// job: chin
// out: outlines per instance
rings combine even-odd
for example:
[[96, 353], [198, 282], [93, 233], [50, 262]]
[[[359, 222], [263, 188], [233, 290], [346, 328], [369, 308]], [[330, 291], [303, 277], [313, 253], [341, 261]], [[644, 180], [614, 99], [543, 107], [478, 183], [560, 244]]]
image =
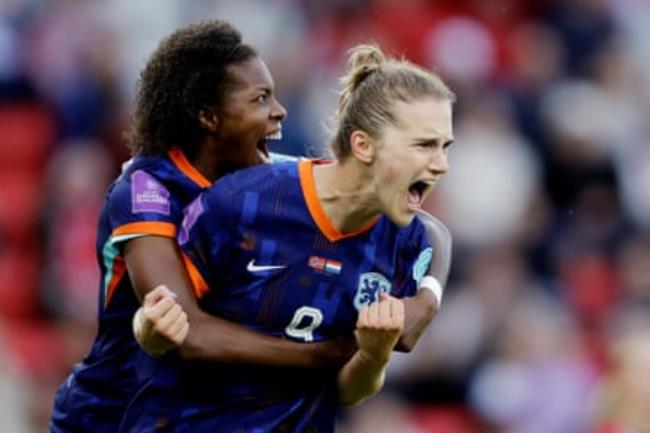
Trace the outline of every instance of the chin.
[[399, 227], [405, 227], [409, 225], [413, 220], [415, 216], [415, 213], [412, 213], [408, 212], [410, 213], [391, 214], [387, 214], [388, 218]]

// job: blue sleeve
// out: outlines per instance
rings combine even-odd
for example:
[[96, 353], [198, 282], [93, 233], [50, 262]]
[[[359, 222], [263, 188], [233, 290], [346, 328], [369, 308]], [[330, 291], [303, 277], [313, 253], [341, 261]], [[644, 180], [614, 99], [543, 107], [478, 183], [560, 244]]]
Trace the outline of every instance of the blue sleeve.
[[114, 185], [108, 196], [106, 205], [113, 238], [117, 241], [148, 235], [156, 235], [170, 237], [176, 237], [176, 228], [182, 215], [182, 209], [180, 203], [158, 179], [144, 170], [137, 170], [131, 173], [124, 174]]
[[225, 271], [228, 258], [227, 254], [229, 250], [228, 245], [232, 238], [233, 224], [235, 211], [232, 200], [226, 188], [222, 188], [220, 184], [217, 184], [201, 194], [189, 205], [185, 209], [177, 240], [185, 257], [186, 265], [196, 291], [200, 297], [211, 288], [218, 286], [219, 276]]
[[406, 255], [405, 259], [408, 267], [409, 273], [404, 291], [404, 296], [411, 296], [415, 294], [424, 276], [426, 275], [433, 256], [433, 249], [428, 239], [424, 226], [419, 221], [415, 220], [408, 229], [403, 239], [406, 244], [402, 250]]

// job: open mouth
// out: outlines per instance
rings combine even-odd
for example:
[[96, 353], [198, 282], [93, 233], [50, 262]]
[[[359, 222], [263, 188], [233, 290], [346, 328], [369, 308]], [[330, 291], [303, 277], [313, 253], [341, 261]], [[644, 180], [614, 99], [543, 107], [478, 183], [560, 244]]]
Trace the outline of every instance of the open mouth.
[[269, 162], [269, 156], [268, 141], [273, 140], [280, 140], [282, 137], [282, 130], [280, 126], [279, 128], [272, 132], [268, 134], [262, 139], [258, 141], [257, 145], [258, 153], [262, 162], [267, 163]]
[[426, 181], [420, 180], [411, 184], [408, 190], [407, 199], [407, 203], [410, 209], [415, 210], [421, 208], [425, 198], [432, 189], [434, 184], [433, 181]]

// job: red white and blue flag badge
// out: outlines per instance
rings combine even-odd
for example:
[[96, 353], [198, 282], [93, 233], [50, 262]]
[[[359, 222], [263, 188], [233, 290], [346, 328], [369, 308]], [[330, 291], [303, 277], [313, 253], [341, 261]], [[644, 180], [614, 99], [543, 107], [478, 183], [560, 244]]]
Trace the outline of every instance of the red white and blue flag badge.
[[338, 261], [327, 259], [317, 256], [310, 256], [308, 260], [308, 266], [319, 271], [335, 275], [340, 274], [342, 267], [342, 263]]

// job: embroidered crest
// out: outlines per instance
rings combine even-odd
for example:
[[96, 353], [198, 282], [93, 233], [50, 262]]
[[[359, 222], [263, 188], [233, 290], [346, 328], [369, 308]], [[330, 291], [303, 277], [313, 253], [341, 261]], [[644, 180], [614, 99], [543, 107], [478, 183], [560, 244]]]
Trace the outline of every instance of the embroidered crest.
[[392, 285], [383, 275], [373, 272], [361, 274], [357, 291], [354, 301], [355, 308], [359, 310], [363, 307], [379, 300], [379, 295], [381, 292], [390, 293]]

